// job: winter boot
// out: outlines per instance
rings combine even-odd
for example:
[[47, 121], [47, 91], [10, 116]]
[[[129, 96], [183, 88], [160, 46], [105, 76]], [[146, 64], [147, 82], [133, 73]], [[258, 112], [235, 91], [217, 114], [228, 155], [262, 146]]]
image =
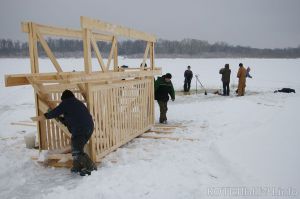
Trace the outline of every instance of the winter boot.
[[82, 165], [81, 171], [84, 171], [86, 174], [86, 171], [89, 171], [90, 172], [94, 170], [97, 170], [97, 167], [96, 166], [86, 153], [82, 153], [84, 154], [80, 154], [78, 159], [80, 163], [81, 167]]
[[97, 170], [97, 166], [95, 164], [86, 153], [83, 154], [84, 162], [84, 167], [89, 171]]
[[71, 173], [77, 173], [81, 171], [83, 167], [82, 163], [81, 165], [79, 158], [80, 159], [79, 155], [75, 155], [77, 156], [73, 156], [73, 165], [71, 169]]

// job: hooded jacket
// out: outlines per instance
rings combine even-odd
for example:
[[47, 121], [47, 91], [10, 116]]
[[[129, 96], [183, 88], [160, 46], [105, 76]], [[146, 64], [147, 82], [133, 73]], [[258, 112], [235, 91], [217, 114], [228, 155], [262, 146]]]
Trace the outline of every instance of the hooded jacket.
[[63, 99], [61, 103], [55, 108], [49, 112], [44, 114], [44, 115], [47, 119], [51, 119], [56, 118], [62, 115], [64, 116], [64, 123], [68, 128], [72, 135], [73, 136], [80, 135], [84, 134], [86, 129], [93, 129], [94, 125], [92, 117], [89, 111], [85, 105], [75, 97], [70, 97], [72, 98]]
[[171, 81], [170, 82], [166, 82], [165, 80], [165, 76], [161, 76], [163, 77], [158, 77], [156, 81], [155, 82], [155, 100], [162, 101], [167, 101], [169, 100], [169, 96], [170, 94], [171, 98], [175, 100], [175, 93], [173, 85]]

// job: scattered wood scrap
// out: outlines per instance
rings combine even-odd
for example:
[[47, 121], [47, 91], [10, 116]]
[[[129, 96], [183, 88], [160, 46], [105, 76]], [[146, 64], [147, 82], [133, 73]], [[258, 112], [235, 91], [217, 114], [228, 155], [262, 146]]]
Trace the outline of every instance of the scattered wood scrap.
[[47, 155], [45, 159], [43, 160], [42, 160], [37, 156], [32, 156], [31, 159], [36, 161], [40, 164], [47, 167], [64, 167], [71, 168], [72, 166], [72, 156], [69, 152], [69, 154], [51, 154]]
[[163, 139], [174, 140], [178, 141], [180, 140], [195, 141], [199, 141], [199, 139], [190, 138], [178, 137], [174, 137], [158, 136], [144, 135], [140, 135], [142, 136], [139, 136], [139, 138], [143, 138], [156, 139]]
[[158, 136], [154, 135], [146, 135], [150, 133], [161, 134], [171, 134], [175, 133], [169, 130], [175, 130], [179, 128], [184, 129], [182, 128], [186, 128], [185, 126], [181, 126], [183, 125], [179, 123], [177, 124], [155, 124], [152, 129], [149, 130], [139, 137], [140, 138], [158, 139], [162, 139], [175, 140], [177, 141], [182, 140], [194, 141], [198, 141], [199, 139], [190, 138], [180, 137]]
[[36, 127], [36, 124], [32, 123], [18, 122], [12, 122], [9, 124], [14, 125], [27, 126]]
[[152, 133], [165, 134], [171, 134], [174, 132], [167, 131], [153, 130], [149, 130], [146, 132], [144, 133]]

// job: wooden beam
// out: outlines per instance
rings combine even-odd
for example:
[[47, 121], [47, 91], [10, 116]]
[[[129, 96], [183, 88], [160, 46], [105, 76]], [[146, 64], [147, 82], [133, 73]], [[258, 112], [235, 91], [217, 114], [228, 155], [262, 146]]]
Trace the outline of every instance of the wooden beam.
[[172, 137], [162, 136], [157, 136], [145, 135], [141, 135], [137, 138], [143, 138], [158, 139], [165, 139], [178, 141], [182, 140], [191, 141], [199, 141], [199, 139], [189, 138]]
[[107, 71], [107, 67], [105, 65], [103, 61], [103, 59], [99, 50], [98, 46], [94, 37], [93, 38], [93, 34], [89, 35], [92, 37], [90, 37], [91, 39], [91, 43], [93, 47], [95, 53], [99, 64], [102, 70], [103, 71]]
[[[78, 38], [82, 38], [82, 31], [78, 30], [75, 30], [66, 28], [62, 28], [50, 26], [41, 25], [39, 24], [35, 24], [41, 34], [48, 35], [58, 36], [73, 37]], [[27, 27], [28, 22], [23, 22], [22, 21], [21, 26], [23, 32], [28, 32], [28, 28]]]
[[37, 31], [37, 35], [40, 42], [45, 52], [53, 64], [57, 71], [58, 72], [62, 72], [62, 70], [54, 55], [49, 47], [47, 43], [43, 37], [39, 32], [40, 31]]
[[144, 133], [151, 133], [164, 134], [171, 134], [175, 132], [168, 131], [154, 130], [150, 130]]
[[83, 75], [79, 77], [74, 77], [76, 76], [70, 77], [69, 78], [69, 82], [72, 83], [81, 83], [86, 82], [84, 83], [91, 82], [97, 82], [100, 80], [113, 80], [131, 78], [136, 78], [141, 77], [152, 76], [161, 74], [161, 70], [153, 70], [151, 71], [140, 71], [122, 72], [114, 72], [110, 71], [105, 73], [92, 73], [88, 75]]
[[27, 126], [36, 127], [37, 125], [33, 123], [32, 124], [28, 123], [16, 122], [12, 122], [9, 124], [14, 125]]
[[94, 72], [87, 74], [84, 72], [78, 72], [70, 73], [72, 72], [52, 73], [29, 74], [5, 75], [5, 85], [6, 87], [22, 85], [26, 85], [30, 84], [27, 78], [30, 77], [35, 77], [35, 81], [43, 82], [44, 79], [46, 81], [53, 80], [52, 83], [61, 82], [63, 77], [63, 81], [69, 83], [74, 84], [92, 82], [97, 83], [106, 80], [119, 80], [128, 78], [132, 78], [152, 76], [161, 74], [161, 68], [156, 68], [155, 70], [143, 71], [117, 72], [109, 71], [105, 73], [101, 72]]
[[144, 70], [145, 66], [146, 59], [147, 59], [149, 54], [150, 42], [147, 42], [147, 44], [144, 54], [144, 56], [142, 64], [142, 70]]
[[42, 85], [39, 84], [35, 82], [34, 77], [27, 77], [28, 80], [33, 87], [35, 91], [35, 92], [38, 96], [40, 98], [44, 101], [47, 102], [49, 98], [48, 94], [45, 94], [45, 90]]
[[103, 31], [105, 32], [112, 33], [112, 34], [126, 37], [134, 39], [149, 41], [155, 42], [156, 40], [155, 36], [139, 31], [138, 31], [128, 28], [121, 26], [108, 23], [98, 20], [92, 19], [87, 17], [81, 16], [81, 27], [93, 30]]
[[112, 43], [110, 52], [107, 63], [107, 70], [109, 70], [111, 61], [112, 58], [114, 53], [114, 49], [116, 48], [116, 39], [114, 36]]
[[87, 73], [91, 73], [92, 71], [91, 54], [91, 31], [87, 29], [83, 29], [83, 48], [84, 62], [85, 72]]
[[[51, 36], [52, 36], [71, 37], [79, 39], [82, 39], [82, 31], [80, 30], [76, 30], [72, 29], [64, 28], [49, 26], [42, 25], [38, 24], [35, 24], [41, 34]], [[107, 35], [96, 33], [94, 33], [94, 38], [95, 36], [96, 41], [111, 41], [113, 40], [113, 36], [111, 35]], [[21, 25], [22, 32], [29, 33], [29, 29], [28, 26], [30, 22], [22, 22]]]
[[115, 41], [114, 54], [114, 71], [117, 71], [118, 69], [118, 44], [117, 39], [118, 38], [114, 37]]
[[154, 46], [154, 42], [151, 42], [150, 51], [150, 68], [153, 70], [155, 67], [155, 55]]

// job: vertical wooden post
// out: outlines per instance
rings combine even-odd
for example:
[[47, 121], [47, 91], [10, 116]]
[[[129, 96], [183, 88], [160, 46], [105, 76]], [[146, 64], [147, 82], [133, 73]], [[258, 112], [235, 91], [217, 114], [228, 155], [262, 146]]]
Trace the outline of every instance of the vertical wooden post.
[[[152, 103], [151, 110], [152, 108], [151, 113], [151, 123], [154, 124], [155, 122], [155, 110], [154, 101], [155, 103], [154, 96], [154, 85], [151, 89], [150, 87], [150, 91], [151, 95], [150, 93], [151, 97], [152, 95], [150, 103]], [[155, 68], [155, 55], [154, 46], [154, 42], [151, 42], [150, 49], [150, 64], [151, 70], [154, 70]], [[154, 77], [151, 77], [151, 80], [153, 86], [154, 84]]]
[[114, 36], [115, 41], [114, 56], [114, 71], [117, 71], [118, 69], [118, 43], [117, 38], [118, 37]]
[[[92, 73], [91, 51], [91, 30], [84, 28], [83, 31], [83, 44], [84, 58], [84, 62], [85, 72], [89, 74]], [[87, 107], [89, 110], [92, 115], [93, 105], [93, 97], [91, 89], [91, 86], [88, 82], [86, 85], [85, 83], [86, 91], [86, 95]], [[95, 138], [96, 140], [94, 132], [89, 140], [89, 144], [88, 148], [89, 150], [88, 152], [90, 156], [93, 161], [96, 161]]]
[[151, 42], [150, 49], [150, 60], [151, 70], [153, 70], [155, 66], [154, 59], [155, 59], [154, 46], [154, 42]]
[[84, 58], [84, 62], [85, 72], [87, 73], [91, 73], [92, 71], [91, 54], [91, 31], [85, 28], [84, 30], [83, 28], [83, 44]]
[[[28, 43], [30, 60], [31, 68], [31, 73], [39, 73], [38, 53], [37, 42], [36, 27], [34, 23], [30, 22], [29, 24], [28, 22], [28, 31], [29, 29], [28, 36]], [[45, 149], [47, 147], [45, 146], [46, 132], [45, 121], [39, 121], [37, 124], [37, 131], [39, 143], [39, 150]], [[36, 115], [39, 116], [43, 114], [40, 110], [39, 107], [39, 98], [37, 93], [35, 91], [34, 96], [35, 94], [35, 99]]]

